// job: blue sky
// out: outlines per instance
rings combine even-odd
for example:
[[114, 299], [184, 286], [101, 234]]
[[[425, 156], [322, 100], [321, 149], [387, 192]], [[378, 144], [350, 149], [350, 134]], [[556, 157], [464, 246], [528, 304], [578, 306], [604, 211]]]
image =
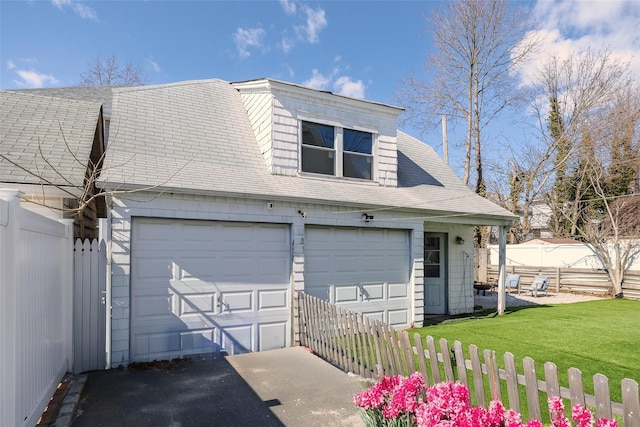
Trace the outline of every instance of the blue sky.
[[[121, 62], [130, 61], [142, 67], [149, 85], [195, 79], [218, 78], [229, 81], [239, 81], [267, 77], [298, 83], [355, 97], [393, 104], [393, 97], [402, 75], [412, 71], [419, 72], [431, 44], [424, 17], [440, 6], [440, 1], [326, 1], [302, 2], [293, 0], [271, 1], [150, 1], [0, 0], [0, 89], [76, 85], [91, 58], [115, 54]], [[606, 45], [621, 59], [630, 61], [640, 77], [640, 0], [532, 0], [518, 4], [529, 8], [540, 24], [532, 30], [545, 37], [543, 54], [556, 53], [560, 56]], [[422, 138], [438, 149], [440, 139], [438, 129]], [[406, 128], [407, 133], [420, 137], [416, 129]], [[452, 127], [450, 136], [455, 140], [458, 128]]]

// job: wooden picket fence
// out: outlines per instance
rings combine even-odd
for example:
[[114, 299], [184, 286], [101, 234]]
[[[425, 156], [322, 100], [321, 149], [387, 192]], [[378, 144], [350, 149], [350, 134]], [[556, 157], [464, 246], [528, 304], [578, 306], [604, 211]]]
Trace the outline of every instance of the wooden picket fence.
[[[523, 373], [517, 373], [514, 354], [504, 353], [504, 369], [499, 368], [495, 351], [485, 349], [481, 354], [477, 346], [469, 345], [470, 359], [466, 359], [462, 344], [456, 340], [452, 348], [445, 339], [439, 340], [439, 350], [433, 338], [429, 336], [423, 341], [419, 334], [414, 334], [413, 343], [407, 331], [399, 331], [381, 322], [347, 310], [298, 291], [298, 312], [300, 344], [311, 349], [320, 356], [344, 370], [368, 378], [377, 379], [385, 375], [407, 375], [412, 372], [420, 371], [429, 385], [444, 381], [459, 381], [470, 387], [478, 404], [485, 407], [493, 400], [500, 400], [510, 409], [521, 412], [519, 389], [522, 385], [526, 392], [526, 403], [530, 419], [541, 419], [540, 393], [570, 399], [572, 405], [580, 403], [593, 407], [597, 418], [610, 418], [615, 414], [623, 419], [625, 427], [640, 427], [640, 400], [638, 383], [631, 379], [622, 379], [622, 403], [611, 402], [607, 376], [597, 374], [593, 377], [594, 395], [584, 393], [582, 372], [572, 367], [568, 372], [569, 381], [568, 388], [559, 384], [557, 366], [550, 362], [544, 364], [544, 381], [538, 380], [534, 360], [528, 357], [523, 358]], [[501, 382], [506, 385], [507, 405], [504, 399]]]

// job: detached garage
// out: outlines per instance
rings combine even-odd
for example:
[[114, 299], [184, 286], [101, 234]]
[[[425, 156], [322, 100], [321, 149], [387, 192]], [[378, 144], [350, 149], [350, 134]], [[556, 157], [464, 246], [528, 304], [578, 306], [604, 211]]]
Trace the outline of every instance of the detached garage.
[[[167, 359], [221, 350], [231, 354], [295, 346], [298, 332], [296, 296], [301, 291], [400, 328], [423, 325], [425, 310], [454, 314], [473, 311], [473, 264], [467, 260], [473, 251], [473, 228], [478, 225], [510, 226], [514, 215], [479, 196], [465, 186], [428, 145], [397, 130], [398, 107], [343, 96], [270, 79], [233, 83], [213, 79], [150, 86], [114, 88], [110, 122], [118, 127], [110, 132], [109, 148], [98, 184], [107, 193], [109, 254], [111, 272], [106, 286], [110, 313], [106, 357], [110, 367], [146, 360]], [[438, 281], [434, 281], [434, 259], [428, 258], [426, 267], [430, 275], [425, 283], [425, 257], [438, 251]], [[438, 235], [439, 249], [433, 248], [431, 236]]]
[[291, 262], [289, 225], [274, 224], [167, 219], [134, 218], [132, 222], [130, 343], [131, 361], [175, 358], [189, 354], [223, 350], [230, 353], [267, 350], [290, 345], [290, 270]]

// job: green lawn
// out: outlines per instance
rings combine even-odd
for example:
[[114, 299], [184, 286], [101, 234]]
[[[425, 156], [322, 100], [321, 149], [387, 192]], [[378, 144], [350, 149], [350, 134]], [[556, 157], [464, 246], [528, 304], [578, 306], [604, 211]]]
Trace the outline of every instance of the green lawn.
[[509, 308], [504, 316], [487, 315], [451, 320], [439, 324], [409, 330], [411, 337], [416, 332], [423, 336], [432, 335], [435, 339], [446, 338], [452, 347], [455, 340], [460, 341], [467, 352], [469, 344], [475, 344], [480, 349], [496, 350], [500, 367], [504, 368], [503, 355], [506, 351], [514, 354], [518, 371], [522, 374], [522, 359], [528, 355], [536, 361], [536, 371], [540, 379], [544, 378], [543, 364], [548, 361], [553, 362], [558, 366], [559, 378], [562, 386], [568, 387], [567, 368], [574, 367], [582, 370], [585, 392], [593, 394], [592, 375], [599, 373], [608, 376], [612, 401], [621, 402], [620, 382], [624, 378], [630, 378], [640, 382], [640, 301], [610, 299], [570, 304]]

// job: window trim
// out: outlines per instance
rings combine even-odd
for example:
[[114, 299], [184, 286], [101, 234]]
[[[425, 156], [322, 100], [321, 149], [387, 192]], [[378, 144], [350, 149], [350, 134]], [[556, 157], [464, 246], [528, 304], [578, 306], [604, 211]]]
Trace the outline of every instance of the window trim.
[[[336, 178], [343, 180], [353, 180], [359, 182], [377, 182], [378, 178], [377, 163], [377, 159], [378, 133], [372, 129], [356, 125], [346, 125], [342, 123], [326, 120], [320, 120], [313, 118], [309, 118], [300, 116], [298, 119], [298, 135], [299, 139], [298, 146], [298, 174], [317, 177]], [[302, 170], [302, 149], [303, 145], [320, 149], [331, 150], [323, 147], [318, 147], [303, 143], [302, 123], [305, 122], [321, 125], [330, 126], [334, 128], [334, 146], [333, 150], [335, 157], [334, 170], [334, 174], [325, 174], [306, 171]], [[369, 157], [371, 158], [371, 179], [344, 176], [344, 153]], [[367, 133], [371, 134], [372, 139], [371, 150], [371, 154], [348, 151], [344, 151], [343, 140], [344, 129]]]

